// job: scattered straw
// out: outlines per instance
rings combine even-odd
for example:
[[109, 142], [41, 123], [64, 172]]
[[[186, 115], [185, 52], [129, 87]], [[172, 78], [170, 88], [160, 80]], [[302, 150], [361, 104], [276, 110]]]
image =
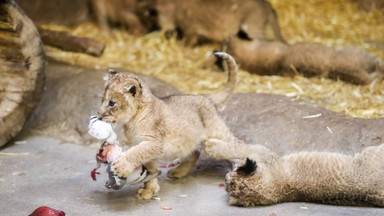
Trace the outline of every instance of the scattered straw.
[[22, 156], [31, 155], [27, 152], [28, 153], [10, 153], [0, 152], [0, 156]]
[[[103, 56], [99, 58], [81, 54], [70, 53], [47, 47], [47, 55], [65, 62], [90, 68], [114, 68], [119, 67], [157, 77], [174, 85], [186, 93], [207, 93], [216, 91], [223, 86], [226, 80], [226, 74], [207, 67], [212, 50], [220, 48], [218, 44], [210, 44], [192, 48], [183, 46], [183, 42], [175, 39], [167, 40], [161, 32], [156, 32], [140, 37], [134, 37], [121, 30], [113, 30], [110, 36], [105, 36], [98, 27], [91, 23], [83, 23], [73, 28], [66, 28], [59, 26], [46, 26], [52, 29], [68, 31], [75, 35], [90, 37], [107, 43], [107, 47]], [[306, 1], [296, 0], [271, 0], [279, 16], [282, 33], [289, 43], [314, 42], [336, 47], [353, 44], [363, 47], [379, 58], [384, 59], [384, 51], [373, 44], [384, 43], [384, 12], [376, 10], [365, 12], [359, 11], [356, 5], [349, 0], [336, 0], [332, 1], [320, 0], [310, 0]], [[384, 116], [384, 81], [375, 81], [371, 85], [359, 86], [344, 83], [340, 81], [334, 81], [322, 78], [305, 78], [299, 75], [292, 78], [273, 76], [266, 76], [252, 75], [245, 71], [240, 70], [237, 92], [252, 92], [278, 94], [298, 98], [307, 98], [328, 109], [356, 117], [374, 118]]]
[[304, 119], [308, 119], [321, 117], [323, 115], [320, 113], [317, 114], [305, 116], [301, 117]]

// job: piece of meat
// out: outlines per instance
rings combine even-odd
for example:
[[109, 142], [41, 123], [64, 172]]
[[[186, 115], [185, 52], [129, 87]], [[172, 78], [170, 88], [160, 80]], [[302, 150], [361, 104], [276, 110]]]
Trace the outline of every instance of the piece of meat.
[[95, 168], [91, 171], [91, 176], [94, 181], [96, 181], [96, 174], [101, 174], [96, 170], [100, 168], [101, 164], [108, 164], [108, 162], [111, 162], [115, 160], [121, 153], [122, 152], [121, 147], [116, 144], [110, 144], [106, 142], [104, 142], [100, 147], [98, 152], [96, 155], [97, 167]]
[[45, 206], [40, 206], [42, 207], [37, 208], [34, 212], [29, 215], [30, 216], [65, 216], [65, 212], [64, 212], [60, 210], [53, 209], [49, 207]]

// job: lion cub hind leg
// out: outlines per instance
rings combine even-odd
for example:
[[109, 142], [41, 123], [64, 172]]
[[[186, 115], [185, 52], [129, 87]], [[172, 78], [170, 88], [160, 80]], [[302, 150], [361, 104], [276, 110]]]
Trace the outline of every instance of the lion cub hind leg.
[[[136, 196], [139, 199], [145, 199], [143, 200], [151, 199], [155, 196], [156, 196], [160, 189], [160, 187], [158, 183], [158, 179], [156, 178], [144, 183], [144, 187], [141, 188], [137, 191]], [[157, 170], [157, 159], [154, 159], [144, 165], [148, 170], [148, 171], [152, 172]]]
[[160, 187], [158, 183], [158, 179], [156, 178], [144, 183], [144, 187], [141, 188], [137, 191], [136, 196], [139, 199], [148, 200], [146, 199], [151, 199], [156, 196], [160, 189]]
[[177, 167], [172, 169], [167, 172], [167, 176], [170, 178], [175, 179], [181, 178], [187, 175], [194, 166], [196, 163], [200, 155], [200, 151], [198, 150], [193, 151], [188, 157], [184, 158], [181, 162]]

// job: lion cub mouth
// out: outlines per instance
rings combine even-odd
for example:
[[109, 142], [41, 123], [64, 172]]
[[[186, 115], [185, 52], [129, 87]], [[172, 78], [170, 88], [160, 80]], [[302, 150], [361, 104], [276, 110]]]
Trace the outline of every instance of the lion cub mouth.
[[103, 116], [105, 117], [98, 117], [98, 120], [103, 121], [107, 123], [109, 123], [113, 126], [115, 126], [117, 122], [115, 119], [111, 119], [111, 117], [106, 116], [108, 117]]

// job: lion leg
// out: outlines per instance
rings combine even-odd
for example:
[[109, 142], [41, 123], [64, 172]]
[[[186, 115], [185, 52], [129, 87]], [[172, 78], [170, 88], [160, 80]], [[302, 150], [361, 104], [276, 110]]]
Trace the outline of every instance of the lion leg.
[[144, 183], [144, 187], [141, 188], [137, 191], [136, 196], [139, 199], [148, 200], [146, 199], [151, 199], [156, 196], [160, 189], [160, 187], [158, 183], [158, 180], [159, 179], [155, 178], [149, 181]]
[[188, 46], [196, 46], [198, 44], [199, 40], [199, 36], [194, 33], [187, 33], [186, 31], [185, 36], [185, 44]]
[[182, 162], [177, 167], [172, 169], [168, 171], [167, 175], [169, 178], [173, 178], [178, 179], [176, 178], [181, 178], [187, 175], [194, 166], [196, 163], [200, 155], [200, 151], [196, 150], [192, 153], [192, 154], [182, 160]]
[[94, 16], [96, 20], [96, 21], [103, 31], [104, 34], [109, 35], [110, 33], [110, 27], [108, 23], [108, 16], [107, 11], [105, 7], [106, 2], [103, 0], [91, 0], [90, 2], [93, 9]]
[[149, 162], [159, 157], [159, 152], [161, 152], [161, 143], [149, 141], [144, 141], [139, 144], [130, 148], [125, 152], [122, 153], [113, 163], [111, 169], [114, 174], [120, 177], [127, 177], [133, 172], [136, 167]]
[[140, 36], [146, 33], [147, 33], [147, 31], [144, 26], [140, 20], [135, 14], [131, 12], [126, 12], [128, 13], [125, 13], [123, 18], [124, 18], [125, 25], [126, 25], [133, 35]]
[[[152, 197], [156, 196], [160, 189], [160, 187], [158, 183], [158, 179], [156, 178], [144, 183], [144, 187], [141, 188], [137, 191], [136, 196], [139, 199], [145, 199], [143, 200], [154, 198]], [[152, 171], [156, 171], [157, 169], [157, 159], [155, 159], [143, 165], [151, 172]]]
[[265, 147], [261, 145], [255, 144], [246, 144], [240, 141], [236, 142], [228, 142], [221, 140], [212, 138], [205, 141], [204, 150], [207, 154], [207, 155], [216, 159], [224, 159], [228, 160], [235, 159], [244, 159], [249, 157], [253, 159], [257, 159], [260, 161], [270, 162], [278, 159], [278, 155], [274, 153]]
[[214, 138], [210, 138], [204, 142], [204, 150], [207, 154], [207, 155], [216, 159], [228, 159], [226, 160], [235, 159], [242, 159], [247, 157], [250, 153], [249, 149], [248, 149], [241, 143], [231, 143], [218, 139]]

